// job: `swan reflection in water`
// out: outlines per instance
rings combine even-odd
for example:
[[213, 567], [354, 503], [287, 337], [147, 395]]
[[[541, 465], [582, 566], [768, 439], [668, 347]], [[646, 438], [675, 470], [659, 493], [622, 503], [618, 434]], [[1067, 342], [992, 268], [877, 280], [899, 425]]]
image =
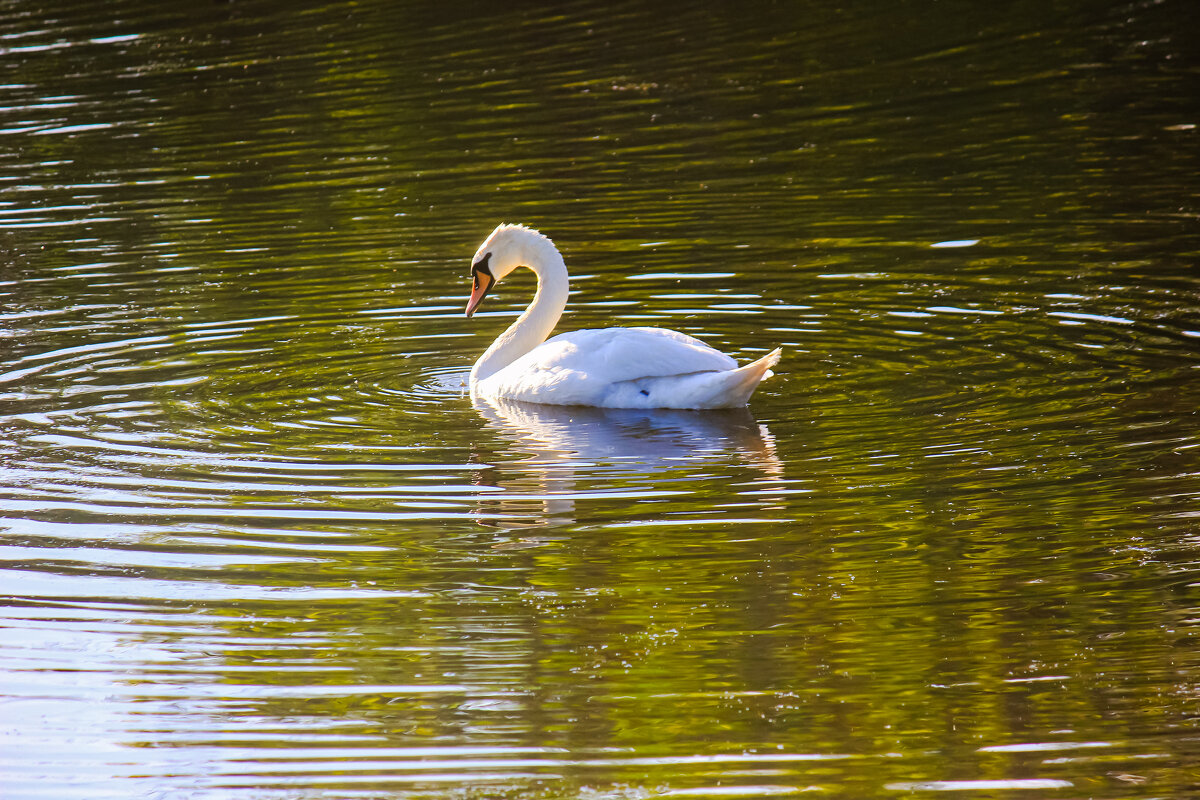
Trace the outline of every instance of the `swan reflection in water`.
[[[501, 398], [473, 397], [473, 405], [489, 426], [527, 455], [485, 475], [484, 480], [509, 491], [484, 500], [490, 510], [511, 513], [515, 518], [503, 527], [517, 529], [575, 522], [575, 503], [590, 497], [600, 498], [615, 491], [628, 491], [632, 499], [653, 497], [656, 490], [679, 491], [675, 480], [729, 473], [735, 466], [747, 466], [760, 472], [760, 480], [768, 484], [782, 478], [783, 472], [770, 431], [745, 408], [698, 411], [670, 409], [627, 409], [535, 404]], [[671, 483], [656, 481], [670, 472]]]

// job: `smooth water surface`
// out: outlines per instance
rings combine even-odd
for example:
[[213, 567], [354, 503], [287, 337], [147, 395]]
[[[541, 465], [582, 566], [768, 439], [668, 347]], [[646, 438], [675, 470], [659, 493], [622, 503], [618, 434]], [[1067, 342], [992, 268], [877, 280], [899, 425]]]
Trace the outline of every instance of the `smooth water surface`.
[[[1185, 798], [1200, 792], [1200, 128], [1200, 16], [1194, 2], [638, 4], [557, 3], [519, 12], [476, 3], [12, 2], [0, 4], [0, 790], [7, 798], [573, 798], [740, 797]], [[745, 362], [781, 344], [785, 359], [745, 412], [634, 412], [473, 403], [462, 384], [473, 360], [529, 300], [533, 278], [514, 274], [465, 321], [468, 258], [499, 221], [533, 223], [557, 241], [573, 274], [565, 328], [652, 324], [696, 334]]]

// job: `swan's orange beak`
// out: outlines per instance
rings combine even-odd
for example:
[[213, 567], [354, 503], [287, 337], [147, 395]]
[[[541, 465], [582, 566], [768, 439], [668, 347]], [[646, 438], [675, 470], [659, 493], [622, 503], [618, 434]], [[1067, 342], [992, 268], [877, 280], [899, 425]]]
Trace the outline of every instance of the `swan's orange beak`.
[[473, 287], [465, 312], [467, 318], [471, 317], [486, 295], [495, 281], [485, 264], [482, 268], [472, 269]]

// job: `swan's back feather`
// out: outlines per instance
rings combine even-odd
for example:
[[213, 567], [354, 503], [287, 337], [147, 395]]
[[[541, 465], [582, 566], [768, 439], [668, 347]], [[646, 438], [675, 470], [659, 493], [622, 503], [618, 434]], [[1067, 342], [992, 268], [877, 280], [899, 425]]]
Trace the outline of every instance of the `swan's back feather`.
[[647, 327], [615, 327], [572, 331], [554, 336], [530, 354], [539, 353], [538, 362], [569, 365], [573, 367], [585, 365], [588, 373], [612, 381], [630, 380], [649, 376], [673, 375], [703, 371], [734, 369], [737, 361], [695, 338], [673, 330]]
[[657, 407], [706, 408], [743, 405], [771, 365], [764, 364], [752, 374], [744, 372], [748, 367], [738, 368], [735, 360], [690, 336], [671, 330], [655, 328], [607, 328], [575, 331], [557, 335], [481, 382], [480, 390], [485, 394], [532, 402], [611, 407]]

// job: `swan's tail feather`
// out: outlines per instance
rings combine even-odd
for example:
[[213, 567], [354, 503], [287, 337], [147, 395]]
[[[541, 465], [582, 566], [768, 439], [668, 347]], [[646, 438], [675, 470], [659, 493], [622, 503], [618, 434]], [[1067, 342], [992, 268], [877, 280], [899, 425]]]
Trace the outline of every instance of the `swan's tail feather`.
[[721, 391], [714, 393], [712, 405], [706, 407], [727, 408], [745, 406], [761, 381], [773, 375], [771, 368], [780, 361], [782, 349], [777, 348], [761, 358], [723, 375]]

